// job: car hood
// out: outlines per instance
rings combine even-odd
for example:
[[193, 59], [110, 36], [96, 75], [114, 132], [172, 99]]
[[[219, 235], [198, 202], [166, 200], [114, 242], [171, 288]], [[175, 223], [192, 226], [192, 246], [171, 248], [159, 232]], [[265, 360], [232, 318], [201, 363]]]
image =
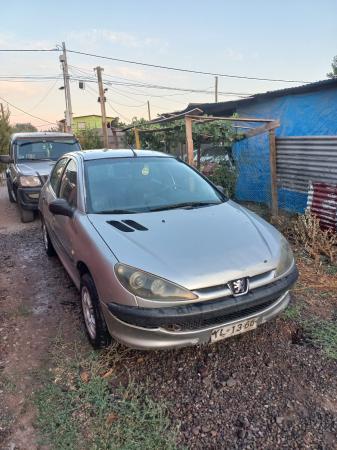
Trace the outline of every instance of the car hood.
[[48, 160], [49, 161], [28, 161], [16, 163], [17, 168], [21, 175], [33, 175], [48, 176], [52, 169], [56, 161], [52, 161]]
[[[182, 209], [127, 215], [104, 215], [90, 214], [89, 219], [100, 235], [119, 261], [157, 275], [191, 289], [220, 285], [237, 278], [256, 275], [275, 269], [279, 256], [281, 234], [278, 231], [254, 214], [231, 201], [217, 205], [193, 209]], [[148, 230], [129, 232], [121, 231], [108, 223], [112, 220], [133, 220]]]

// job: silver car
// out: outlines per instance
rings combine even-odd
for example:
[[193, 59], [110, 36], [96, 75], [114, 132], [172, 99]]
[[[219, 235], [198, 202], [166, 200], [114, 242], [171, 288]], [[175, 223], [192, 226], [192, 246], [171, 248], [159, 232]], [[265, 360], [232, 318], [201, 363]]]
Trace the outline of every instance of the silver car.
[[146, 349], [178, 347], [213, 342], [251, 330], [279, 314], [289, 303], [289, 290], [299, 276], [289, 244], [277, 230], [258, 216], [225, 197], [221, 190], [192, 168], [175, 157], [152, 151], [126, 149], [122, 150], [94, 150], [69, 153], [59, 159], [41, 192], [39, 210], [41, 214], [44, 245], [48, 255], [56, 253], [80, 292], [83, 315], [89, 340], [97, 348], [107, 345], [113, 338], [133, 348]]

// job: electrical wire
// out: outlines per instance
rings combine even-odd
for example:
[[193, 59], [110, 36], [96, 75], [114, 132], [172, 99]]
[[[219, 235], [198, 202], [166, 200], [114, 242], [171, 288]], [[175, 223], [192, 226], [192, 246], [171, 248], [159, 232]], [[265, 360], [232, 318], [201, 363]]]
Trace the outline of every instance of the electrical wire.
[[98, 58], [102, 59], [115, 61], [130, 64], [143, 66], [162, 69], [196, 74], [217, 76], [221, 77], [243, 79], [262, 81], [280, 82], [295, 83], [310, 83], [309, 81], [297, 80], [277, 79], [258, 77], [246, 76], [220, 73], [203, 71], [199, 70], [194, 70], [176, 67], [159, 65], [155, 64], [141, 62], [137, 61], [111, 57], [90, 53], [67, 49], [67, 52], [76, 54]]
[[53, 125], [57, 124], [55, 123], [57, 122], [51, 122], [47, 120], [31, 114], [16, 106], [7, 100], [0, 96], [0, 100], [4, 101], [6, 103], [15, 109], [29, 116], [39, 120], [46, 123]]

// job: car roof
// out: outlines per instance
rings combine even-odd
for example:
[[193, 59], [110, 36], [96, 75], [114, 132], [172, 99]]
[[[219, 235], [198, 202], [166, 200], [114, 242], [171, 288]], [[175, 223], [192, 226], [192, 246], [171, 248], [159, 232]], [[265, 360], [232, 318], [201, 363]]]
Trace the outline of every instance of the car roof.
[[30, 139], [43, 138], [75, 138], [74, 134], [70, 133], [58, 132], [18, 132], [20, 133], [15, 133], [11, 135], [11, 140], [14, 141], [18, 139], [27, 139], [32, 138]]
[[93, 149], [89, 150], [81, 150], [74, 152], [68, 154], [71, 155], [79, 155], [85, 160], [92, 160], [112, 158], [121, 158], [144, 157], [171, 157], [173, 156], [160, 152], [151, 150], [135, 149], [134, 150], [130, 149]]

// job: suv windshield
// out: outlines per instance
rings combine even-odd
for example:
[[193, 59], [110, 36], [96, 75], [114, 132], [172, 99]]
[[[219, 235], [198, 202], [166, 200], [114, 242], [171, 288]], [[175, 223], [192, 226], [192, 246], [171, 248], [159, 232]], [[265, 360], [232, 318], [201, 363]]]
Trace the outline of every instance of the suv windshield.
[[16, 161], [27, 160], [51, 160], [55, 161], [59, 159], [63, 154], [73, 151], [80, 150], [80, 147], [78, 143], [75, 139], [58, 139], [50, 139], [46, 140], [37, 141], [27, 140], [20, 140], [15, 143], [15, 157]]
[[216, 189], [196, 172], [183, 162], [171, 157], [136, 157], [134, 158], [118, 158], [91, 160], [85, 162], [87, 200], [87, 209], [89, 213], [111, 213], [117, 214], [155, 211], [178, 208], [189, 208], [200, 207], [222, 203], [226, 200]]

